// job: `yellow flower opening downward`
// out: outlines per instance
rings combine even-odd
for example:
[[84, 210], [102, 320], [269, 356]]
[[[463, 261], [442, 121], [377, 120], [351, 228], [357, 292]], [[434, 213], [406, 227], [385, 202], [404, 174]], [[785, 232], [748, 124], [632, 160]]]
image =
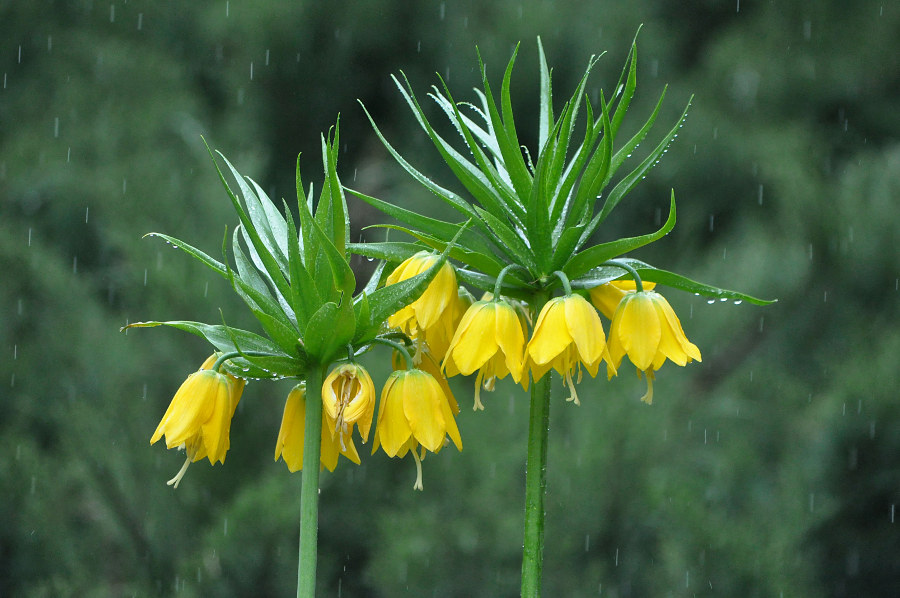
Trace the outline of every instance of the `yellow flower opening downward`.
[[[431, 348], [437, 358], [442, 360], [447, 341], [452, 335], [452, 330], [462, 313], [461, 301], [455, 272], [452, 266], [445, 262], [421, 296], [389, 317], [388, 326], [392, 328], [399, 328], [411, 338], [432, 342], [436, 345]], [[392, 272], [386, 281], [386, 286], [400, 282], [427, 271], [441, 258], [437, 255], [422, 250], [404, 261]]]
[[200, 370], [190, 375], [177, 391], [150, 440], [151, 446], [165, 434], [167, 448], [184, 448], [187, 455], [185, 462], [179, 472], [167, 484], [177, 488], [191, 463], [207, 457], [211, 464], [223, 462], [230, 445], [230, 424], [243, 390], [244, 380], [209, 369], [215, 362], [218, 355], [213, 355], [204, 362]]
[[443, 363], [443, 368], [450, 377], [458, 374], [469, 375], [478, 370], [475, 385], [475, 410], [484, 409], [479, 396], [483, 384], [491, 385], [495, 378], [503, 379], [509, 374], [516, 383], [521, 382], [523, 373], [523, 355], [525, 344], [525, 336], [520, 319], [514, 309], [505, 301], [482, 300], [475, 303], [467, 310], [456, 330]]
[[612, 361], [608, 363], [608, 375], [613, 376], [626, 353], [638, 370], [645, 372], [649, 389], [641, 399], [648, 404], [652, 402], [654, 372], [658, 370], [667, 358], [681, 367], [694, 360], [701, 361], [701, 354], [696, 345], [688, 341], [677, 316], [666, 299], [655, 291], [627, 293], [621, 300], [613, 316], [610, 331], [609, 350]]
[[[423, 490], [421, 463], [425, 450], [437, 453], [444, 445], [447, 436], [451, 439], [458, 449], [462, 451], [462, 442], [449, 401], [437, 380], [430, 374], [421, 370], [411, 369], [394, 371], [389, 377], [382, 392], [373, 446], [373, 455], [380, 446], [389, 457], [403, 457], [408, 452], [412, 453], [417, 469], [417, 476], [414, 489]], [[421, 455], [417, 451], [421, 446]]]
[[[608, 368], [614, 373], [616, 368], [612, 365], [599, 315], [589, 302], [579, 295], [572, 294], [550, 299], [541, 310], [525, 352], [526, 364], [536, 382], [552, 368], [564, 378], [572, 394], [567, 400], [580, 404], [575, 387], [572, 374], [583, 365], [592, 377], [596, 375], [601, 360], [605, 360]], [[527, 385], [527, 378], [522, 378], [523, 385]]]

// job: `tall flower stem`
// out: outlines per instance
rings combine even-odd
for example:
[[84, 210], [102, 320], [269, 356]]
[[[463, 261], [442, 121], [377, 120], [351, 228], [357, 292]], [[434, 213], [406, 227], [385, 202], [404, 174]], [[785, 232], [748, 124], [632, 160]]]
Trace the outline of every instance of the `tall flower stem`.
[[[524, 537], [522, 565], [521, 598], [539, 598], [541, 594], [542, 566], [544, 535], [544, 503], [546, 484], [547, 450], [549, 423], [549, 406], [551, 383], [551, 376], [549, 372], [538, 381], [532, 383], [531, 394], [526, 472]], [[549, 298], [548, 293], [542, 293], [532, 301], [533, 314], [537, 314]]]
[[301, 484], [300, 527], [297, 598], [311, 598], [315, 597], [317, 556], [318, 508], [322, 415], [322, 386], [324, 374], [324, 367], [314, 365], [308, 371], [306, 383], [304, 443]]

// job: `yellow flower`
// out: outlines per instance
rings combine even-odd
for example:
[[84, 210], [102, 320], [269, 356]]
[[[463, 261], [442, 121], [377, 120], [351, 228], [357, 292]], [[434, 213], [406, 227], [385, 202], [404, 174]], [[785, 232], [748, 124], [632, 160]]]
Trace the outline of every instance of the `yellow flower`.
[[[417, 465], [417, 477], [414, 489], [422, 489], [421, 459], [426, 449], [436, 454], [443, 446], [448, 435], [458, 449], [462, 451], [462, 442], [449, 401], [437, 380], [430, 374], [421, 370], [395, 370], [389, 377], [382, 392], [373, 447], [373, 454], [380, 446], [389, 457], [403, 457], [408, 452], [412, 453]], [[421, 457], [416, 450], [421, 446]]]
[[375, 390], [373, 381], [364, 367], [354, 364], [344, 364], [334, 369], [324, 381], [322, 392], [323, 408], [328, 429], [333, 439], [336, 435], [342, 447], [345, 440], [349, 439], [354, 425], [359, 425], [359, 432], [363, 442], [367, 441], [374, 414], [375, 400]]
[[466, 311], [449, 346], [443, 365], [448, 377], [460, 374], [469, 375], [478, 370], [475, 386], [475, 409], [484, 409], [480, 399], [480, 391], [483, 383], [492, 386], [494, 377], [501, 379], [510, 375], [517, 384], [521, 381], [523, 373], [523, 357], [525, 341], [522, 325], [514, 309], [505, 301], [482, 300], [475, 303]]
[[444, 311], [441, 317], [435, 325], [424, 329], [424, 339], [429, 351], [438, 362], [442, 361], [463, 315], [472, 303], [472, 299], [468, 292], [460, 287], [455, 301], [451, 301], [450, 305]]
[[[441, 371], [441, 367], [435, 360], [434, 356], [428, 351], [417, 351], [413, 357], [413, 363], [415, 367], [433, 376], [440, 386], [449, 403], [451, 410], [454, 415], [458, 415], [460, 410], [446, 377]], [[407, 369], [406, 360], [399, 351], [392, 351], [392, 366], [393, 370], [400, 370]]]
[[[634, 280], [617, 280], [606, 283], [590, 289], [589, 292], [592, 304], [606, 317], [611, 320], [619, 303], [625, 295], [636, 291], [636, 284]], [[655, 283], [649, 282], [642, 282], [644, 290], [651, 290], [655, 287]]]
[[[551, 368], [556, 370], [565, 380], [571, 391], [570, 400], [580, 405], [571, 374], [583, 365], [592, 376], [596, 376], [600, 361], [604, 358], [610, 368], [610, 355], [607, 349], [601, 321], [595, 309], [581, 295], [574, 294], [555, 298], [547, 302], [541, 310], [525, 352], [526, 364], [536, 382]], [[523, 384], [527, 386], [527, 378], [523, 376]]]
[[[411, 338], [417, 338], [420, 331], [426, 331], [442, 323], [442, 318], [452, 319], [451, 310], [458, 305], [459, 298], [457, 281], [454, 269], [450, 264], [445, 262], [421, 296], [416, 300], [389, 317], [388, 325], [393, 328], [399, 328]], [[397, 283], [427, 271], [438, 261], [439, 256], [422, 250], [403, 262], [391, 273], [386, 282], [386, 286]]]
[[[213, 464], [224, 461], [226, 453], [230, 446], [229, 436], [231, 421], [242, 391], [244, 381], [209, 369], [202, 369], [189, 376], [176, 393], [150, 440], [151, 446], [165, 434], [167, 448], [185, 448], [187, 455], [186, 461], [176, 476], [166, 483], [177, 487], [187, 470], [189, 464], [205, 457]], [[209, 368], [216, 359], [213, 355], [202, 365]]]
[[[306, 390], [305, 383], [300, 383], [292, 389], [287, 398], [284, 410], [283, 417], [276, 444], [274, 460], [282, 457], [291, 473], [302, 470], [303, 461], [305, 430], [305, 414]], [[346, 442], [342, 447], [339, 437], [329, 432], [327, 416], [323, 408], [320, 453], [320, 466], [333, 472], [337, 464], [339, 454], [343, 454], [356, 464], [360, 464], [360, 459], [349, 433], [346, 438]]]
[[664, 297], [654, 291], [645, 291], [627, 294], [617, 308], [611, 323], [609, 349], [612, 360], [610, 373], [617, 368], [626, 354], [637, 369], [647, 373], [648, 391], [641, 399], [648, 403], [652, 402], [653, 392], [652, 388], [653, 372], [659, 369], [667, 358], [681, 367], [694, 360], [701, 361], [700, 350], [686, 338], [680, 322], [670, 305]]

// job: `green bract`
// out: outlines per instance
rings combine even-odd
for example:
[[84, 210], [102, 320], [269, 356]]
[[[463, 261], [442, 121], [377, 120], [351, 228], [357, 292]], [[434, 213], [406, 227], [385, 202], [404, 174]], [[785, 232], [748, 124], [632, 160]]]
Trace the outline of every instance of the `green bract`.
[[[266, 336], [228, 326], [182, 321], [132, 323], [125, 328], [170, 326], [201, 336], [223, 353], [235, 352], [241, 355], [226, 362], [223, 367], [238, 376], [256, 378], [303, 377], [311, 366], [330, 363], [346, 353], [348, 344], [353, 352], [364, 350], [380, 331], [388, 316], [418, 298], [444, 263], [453, 243], [445, 244], [444, 252], [434, 266], [425, 272], [395, 285], [378, 288], [384, 266], [379, 267], [361, 293], [354, 297], [356, 280], [347, 258], [349, 227], [345, 196], [336, 171], [339, 127], [334, 127], [334, 137], [322, 138], [322, 157], [326, 179], [314, 210], [312, 188], [304, 193], [298, 164], [296, 177], [298, 202], [299, 229], [288, 205], [284, 205], [284, 216], [255, 181], [244, 177], [222, 156], [237, 184], [239, 195], [233, 191], [210, 150], [216, 169], [241, 221], [230, 238], [233, 264], [229, 264], [227, 235], [222, 247], [223, 262], [180, 240], [160, 233], [152, 233], [186, 252], [226, 279], [256, 317]], [[461, 232], [465, 225], [454, 229]]]
[[[591, 246], [588, 241], [611, 212], [659, 160], [682, 126], [689, 107], [643, 160], [622, 177], [618, 171], [647, 135], [655, 122], [666, 93], [664, 89], [649, 118], [631, 138], [616, 148], [615, 139], [636, 89], [636, 42], [632, 46], [610, 102], [601, 90], [597, 107], [585, 95], [586, 82], [598, 58], [592, 56], [580, 81], [558, 116], [554, 117], [550, 73], [540, 40], [540, 106], [539, 145], [536, 162], [519, 143], [509, 88], [517, 50], [508, 63], [500, 89], [499, 107], [481, 63], [483, 91], [476, 90], [477, 104], [455, 102], [443, 80], [441, 90], [434, 86], [429, 96], [446, 115], [462, 139], [459, 150], [434, 130], [405, 76], [394, 81], [417, 120], [472, 199], [468, 200], [432, 181], [402, 157], [368, 116], [383, 144], [404, 169], [430, 191], [474, 223], [472, 229], [461, 233], [461, 225], [429, 218], [353, 190], [348, 191], [406, 225], [396, 227], [417, 239], [417, 243], [392, 242], [347, 244], [350, 252], [400, 262], [425, 246], [444, 251], [458, 234], [458, 242], [449, 255], [468, 267], [457, 271], [462, 280], [485, 291], [493, 291], [498, 274], [510, 263], [525, 268], [512, 270], [503, 278], [502, 291], [507, 295], [528, 299], [536, 289], [551, 290], [561, 283], [554, 271], [562, 271], [576, 287], [589, 287], [624, 275], [622, 268], [603, 265], [612, 259], [660, 239], [675, 226], [675, 204], [673, 191], [667, 220], [657, 232]], [[770, 303], [736, 292], [701, 284], [641, 262], [635, 266], [647, 280], [708, 296], [732, 298], [760, 304]], [[586, 126], [581, 136], [576, 134], [576, 122], [583, 108]]]

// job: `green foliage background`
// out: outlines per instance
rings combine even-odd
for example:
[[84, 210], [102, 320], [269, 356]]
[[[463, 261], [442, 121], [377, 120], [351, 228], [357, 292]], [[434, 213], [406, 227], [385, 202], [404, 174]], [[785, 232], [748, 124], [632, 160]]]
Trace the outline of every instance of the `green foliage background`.
[[[482, 2], [112, 2], [0, 2], [0, 577], [1, 596], [291, 596], [295, 580], [299, 478], [271, 459], [287, 384], [249, 384], [234, 421], [231, 451], [224, 466], [194, 465], [176, 493], [163, 484], [181, 466], [181, 456], [146, 443], [173, 392], [209, 352], [198, 339], [171, 330], [117, 332], [129, 321], [183, 319], [230, 323], [256, 329], [223, 282], [144, 232], [162, 231], [216, 254], [226, 227], [237, 222], [201, 142], [201, 134], [275, 197], [293, 198], [293, 160], [301, 150], [306, 180], [321, 180], [317, 137], [342, 113], [342, 180], [354, 188], [438, 215], [443, 207], [407, 179], [373, 135], [355, 99], [362, 99], [388, 137], [424, 171], [450, 179], [388, 78], [402, 68], [420, 93], [443, 75], [459, 100], [477, 83], [476, 43], [493, 79], [499, 78], [516, 41], [524, 42], [512, 85], [524, 144], [534, 147], [537, 104], [536, 36], [542, 36], [559, 94], [572, 88], [591, 54], [606, 50], [588, 92], [610, 92], [639, 23], [638, 92], [631, 111], [648, 114], [664, 82], [671, 86], [662, 122], [673, 122], [691, 93], [697, 94], [687, 123], [666, 157], [607, 224], [627, 234], [643, 234], [658, 225], [673, 186], [679, 199], [679, 222], [673, 234], [635, 256], [696, 279], [780, 300], [772, 307], [735, 306], [669, 293], [689, 336], [703, 351], [704, 363], [660, 371], [653, 407], [640, 405], [641, 383], [631, 376], [584, 382], [580, 409], [557, 399], [552, 406], [545, 591], [547, 596], [894, 596], [900, 593], [900, 410], [893, 382], [900, 353], [897, 228], [900, 217], [900, 6], [887, 2], [712, 1]], [[471, 380], [455, 380], [465, 451], [445, 451], [425, 462], [425, 493], [412, 493], [413, 464], [375, 457], [322, 476], [320, 592], [323, 596], [514, 596], [518, 590], [527, 410], [526, 396], [507, 382], [486, 398], [486, 412], [470, 412]], [[361, 230], [381, 217], [351, 197], [353, 238], [383, 234]], [[387, 374], [386, 358], [368, 363], [379, 384]]]

